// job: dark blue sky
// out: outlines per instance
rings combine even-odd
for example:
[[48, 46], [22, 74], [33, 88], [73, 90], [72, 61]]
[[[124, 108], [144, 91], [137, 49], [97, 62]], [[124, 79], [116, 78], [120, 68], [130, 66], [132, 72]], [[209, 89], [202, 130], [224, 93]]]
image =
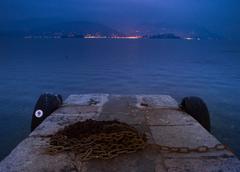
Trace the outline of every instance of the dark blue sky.
[[120, 1], [112, 0], [0, 0], [0, 24], [3, 26], [8, 25], [17, 21], [37, 19], [45, 19], [63, 21], [69, 20], [90, 21], [95, 21], [115, 27], [130, 27], [135, 24], [152, 23], [190, 24], [202, 26], [211, 31], [229, 36], [236, 34], [240, 37], [239, 31], [240, 29], [240, 0], [118, 0]]

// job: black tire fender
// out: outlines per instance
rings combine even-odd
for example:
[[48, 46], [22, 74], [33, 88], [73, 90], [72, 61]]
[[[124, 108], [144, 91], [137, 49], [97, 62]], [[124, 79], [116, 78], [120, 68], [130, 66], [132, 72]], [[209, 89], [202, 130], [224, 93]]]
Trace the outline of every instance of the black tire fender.
[[180, 108], [184, 111], [190, 115], [200, 123], [204, 128], [210, 132], [211, 130], [211, 128], [210, 115], [206, 104], [201, 98], [192, 96], [191, 97], [187, 97], [183, 98], [183, 99], [180, 105]]
[[44, 119], [46, 118], [57, 109], [62, 105], [63, 100], [61, 95], [57, 95], [46, 93], [41, 95], [40, 95], [39, 99], [38, 99], [34, 108], [33, 115], [32, 113], [31, 131], [33, 131], [37, 126], [41, 124]]

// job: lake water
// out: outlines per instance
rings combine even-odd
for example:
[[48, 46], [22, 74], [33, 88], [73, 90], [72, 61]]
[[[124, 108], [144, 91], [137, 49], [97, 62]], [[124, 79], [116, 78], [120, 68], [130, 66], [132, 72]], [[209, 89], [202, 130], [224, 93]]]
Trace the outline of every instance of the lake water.
[[199, 96], [204, 99], [207, 104], [211, 114], [212, 130], [213, 134], [222, 142], [227, 144], [240, 155], [240, 74], [240, 42], [222, 41], [194, 41], [172, 40], [93, 40], [71, 39], [50, 40], [2, 39], [0, 42], [0, 140], [0, 159], [7, 155], [17, 144], [29, 134], [30, 130], [31, 117], [33, 108], [39, 95], [45, 92], [52, 92], [62, 94], [64, 98], [73, 93], [105, 93], [128, 94], [169, 94], [175, 98], [180, 102], [183, 97], [192, 95]]

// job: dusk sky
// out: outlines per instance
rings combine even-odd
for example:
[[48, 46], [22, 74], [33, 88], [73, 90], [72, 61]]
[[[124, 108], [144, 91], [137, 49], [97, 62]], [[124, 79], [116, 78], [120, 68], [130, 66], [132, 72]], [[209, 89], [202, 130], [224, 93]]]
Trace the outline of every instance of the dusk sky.
[[130, 26], [133, 24], [154, 23], [189, 24], [201, 26], [213, 32], [230, 36], [237, 34], [237, 37], [240, 37], [239, 31], [240, 29], [240, 14], [239, 10], [240, 2], [239, 0], [167, 0], [123, 0], [119, 1], [109, 0], [42, 0], [38, 1], [28, 0], [0, 0], [0, 23], [2, 26], [6, 26], [17, 21], [29, 20], [46, 19], [58, 21], [77, 21], [91, 21], [103, 23], [113, 27]]

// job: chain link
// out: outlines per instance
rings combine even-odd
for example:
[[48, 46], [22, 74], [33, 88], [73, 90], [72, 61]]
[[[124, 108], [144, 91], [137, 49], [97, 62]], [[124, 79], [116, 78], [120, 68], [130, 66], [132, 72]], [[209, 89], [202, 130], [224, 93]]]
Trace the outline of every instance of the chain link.
[[[87, 132], [93, 128], [89, 128], [86, 121], [82, 122], [78, 122], [78, 125], [83, 125], [85, 133], [81, 137], [77, 136], [79, 138], [70, 138], [64, 134], [64, 129], [61, 131], [50, 137], [50, 145], [46, 152], [52, 155], [63, 152], [67, 152], [69, 151], [77, 153], [82, 161], [86, 161], [92, 159], [110, 159], [120, 155], [121, 154], [131, 153], [135, 152], [139, 150], [143, 150], [147, 146], [154, 146], [160, 151], [178, 153], [192, 153], [190, 152], [205, 153], [211, 151], [221, 151], [227, 149], [227, 146], [222, 144], [217, 144], [212, 147], [205, 146], [205, 145], [194, 148], [186, 147], [173, 147], [164, 145], [152, 144], [147, 143], [146, 135], [140, 133], [133, 127], [128, 125], [128, 124], [109, 120], [107, 124], [102, 121], [87, 120], [96, 123], [103, 129], [98, 129], [98, 133], [89, 133]], [[153, 108], [147, 104], [143, 104], [145, 107], [139, 110], [148, 114]], [[132, 114], [134, 110], [130, 105], [128, 110], [130, 110]], [[71, 130], [71, 125], [66, 127]], [[107, 129], [107, 133], [102, 131]], [[73, 127], [74, 131], [77, 129]], [[93, 125], [90, 126], [93, 127]]]
[[[192, 153], [190, 152], [204, 153], [212, 151], [222, 151], [228, 149], [229, 149], [227, 145], [221, 144], [216, 144], [216, 145], [212, 147], [204, 146], [206, 145], [195, 147], [197, 148], [183, 147], [172, 147], [163, 145], [153, 144], [152, 145], [157, 146], [158, 149], [162, 151], [178, 153]], [[140, 106], [142, 106], [142, 109], [139, 110], [147, 114], [148, 114], [152, 111], [156, 109], [157, 108], [150, 107], [152, 106], [146, 103], [141, 103]], [[135, 107], [129, 104], [129, 109], [133, 108]], [[150, 145], [152, 144], [148, 144]]]
[[166, 152], [179, 153], [192, 153], [190, 152], [204, 153], [214, 151], [222, 151], [228, 149], [228, 147], [226, 145], [222, 144], [216, 144], [216, 145], [212, 147], [204, 146], [200, 146], [195, 148], [185, 147], [174, 147], [166, 146], [155, 144], [150, 144], [148, 145], [153, 146], [157, 148], [158, 150]]
[[87, 123], [81, 122], [77, 124], [83, 127], [88, 127], [84, 128], [84, 132], [81, 137], [76, 136], [75, 138], [68, 137], [69, 130], [71, 133], [71, 127], [76, 131], [76, 126], [68, 126], [68, 132], [64, 132], [64, 130], [58, 132], [54, 135], [50, 137], [49, 145], [50, 145], [46, 151], [47, 154], [53, 155], [58, 153], [71, 151], [75, 153], [79, 156], [82, 161], [86, 161], [92, 159], [111, 159], [121, 154], [126, 153], [132, 153], [144, 149], [147, 144], [147, 140], [145, 134], [141, 134], [134, 128], [124, 123], [114, 121], [106, 123], [99, 121], [94, 121], [97, 125], [100, 124], [104, 129], [97, 130], [96, 129], [97, 133], [87, 133], [91, 130], [90, 125], [83, 125]]

